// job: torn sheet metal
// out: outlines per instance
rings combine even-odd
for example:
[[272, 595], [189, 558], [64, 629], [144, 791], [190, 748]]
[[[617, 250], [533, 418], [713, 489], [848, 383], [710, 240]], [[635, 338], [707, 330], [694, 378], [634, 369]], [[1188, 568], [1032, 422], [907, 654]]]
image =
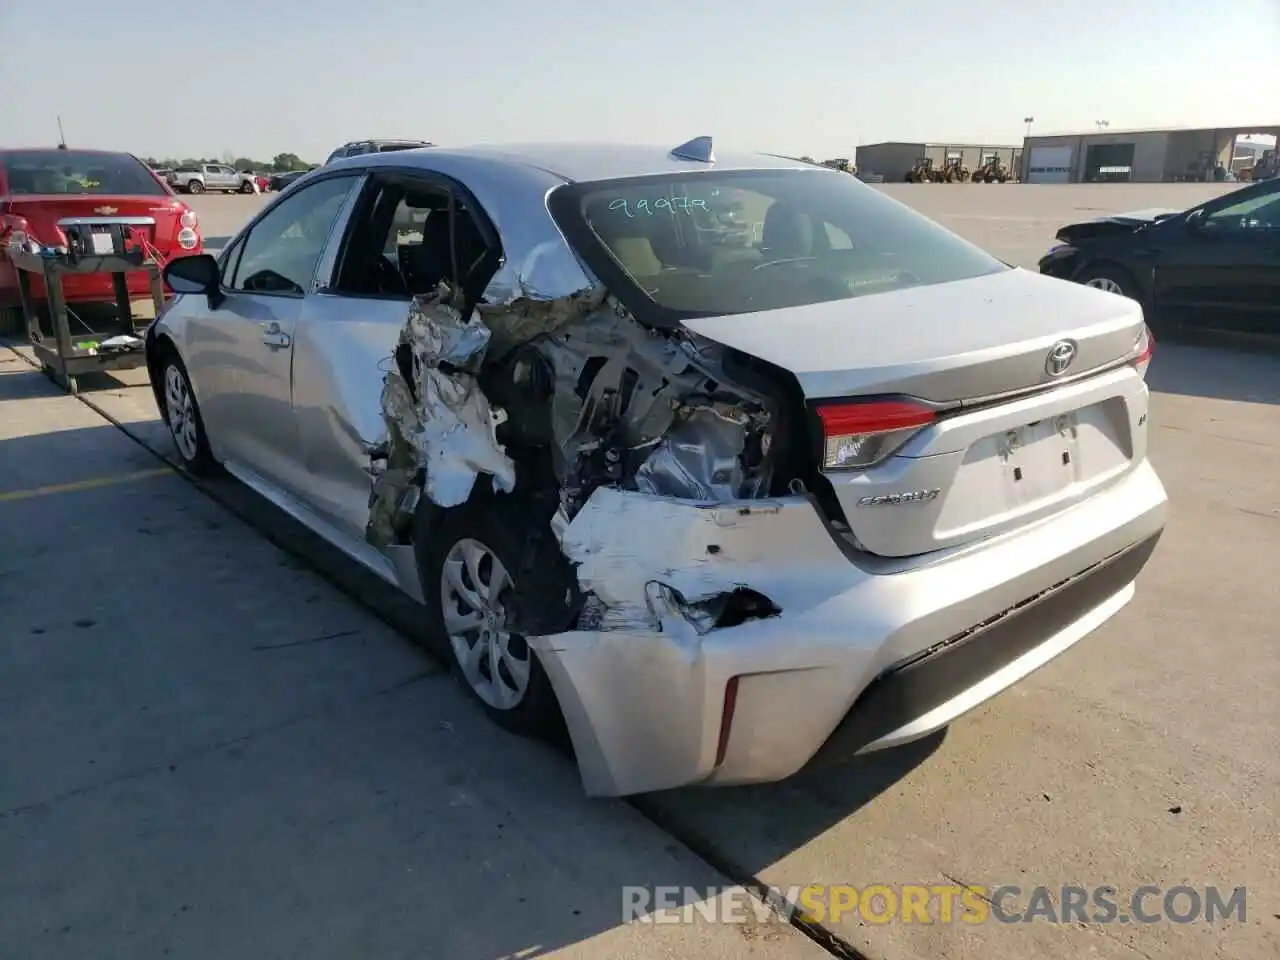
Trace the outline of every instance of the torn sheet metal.
[[[765, 400], [725, 389], [711, 358], [702, 355], [688, 337], [644, 328], [617, 301], [607, 301], [595, 310], [561, 326], [535, 344], [538, 352], [549, 362], [553, 380], [550, 408], [553, 452], [568, 514], [572, 516], [593, 490], [602, 485], [630, 485], [642, 463], [649, 459], [674, 425], [684, 417], [693, 423], [686, 444], [706, 443], [715, 457], [741, 455], [748, 425], [767, 425], [769, 419]], [[649, 487], [656, 490], [659, 477], [682, 475], [687, 486], [690, 479], [700, 480], [702, 489], [745, 486], [735, 475], [722, 484], [710, 475], [701, 476], [690, 452], [686, 451], [683, 471], [658, 459], [647, 473]], [[726, 412], [739, 406], [744, 433], [736, 437], [732, 428], [714, 431], [709, 423], [699, 429], [705, 415], [692, 413], [697, 407], [717, 404]], [[768, 480], [767, 469], [761, 472], [759, 490]], [[667, 485], [676, 494], [681, 480]], [[713, 493], [713, 499], [729, 498]]]
[[423, 493], [434, 502], [447, 508], [466, 502], [480, 473], [491, 475], [495, 490], [509, 492], [515, 487], [515, 466], [497, 440], [496, 429], [505, 419], [504, 411], [492, 407], [475, 379], [490, 340], [490, 331], [476, 312], [466, 321], [449, 302], [449, 290], [443, 286], [434, 297], [417, 297], [411, 303], [396, 353], [397, 363], [386, 373], [380, 402], [387, 429], [386, 467], [374, 487], [375, 506], [370, 521], [371, 540], [376, 522], [383, 533], [387, 515], [416, 466], [425, 470]]
[[[805, 642], [783, 643], [796, 618], [805, 618], [848, 591], [861, 574], [847, 561], [807, 497], [796, 496], [726, 504], [696, 503], [601, 487], [562, 531], [565, 554], [576, 564], [582, 587], [593, 592], [575, 631], [528, 638], [550, 678], [570, 732], [585, 790], [590, 795], [616, 795], [683, 786], [712, 774], [726, 680], [740, 673], [803, 671], [822, 663], [834, 636], [847, 644], [850, 625], [844, 607], [817, 617], [823, 630], [805, 629]], [[709, 622], [721, 597], [749, 587], [775, 603], [757, 616], [730, 627]], [[842, 673], [837, 678], [846, 690], [852, 679]]]
[[520, 301], [552, 302], [574, 298], [590, 290], [602, 290], [601, 285], [569, 249], [560, 235], [556, 233], [534, 244], [523, 257], [517, 260], [505, 258], [485, 289], [484, 301], [498, 309], [508, 307]]
[[[707, 504], [658, 497], [601, 486], [560, 533], [562, 550], [575, 567], [581, 590], [597, 599], [583, 610], [596, 617], [591, 629], [658, 629], [661, 619], [654, 611], [650, 585], [655, 583], [677, 591], [684, 620], [697, 621], [691, 608], [709, 599], [750, 587], [785, 610], [816, 604], [846, 586], [844, 578], [832, 575], [831, 554], [840, 555], [812, 505], [804, 498], [762, 499], [751, 503]], [[826, 545], [823, 551], [814, 551], [813, 543]]]
[[502, 357], [512, 348], [542, 335], [547, 334], [600, 308], [607, 296], [602, 288], [597, 286], [574, 290], [562, 296], [551, 298], [540, 296], [536, 290], [520, 290], [515, 298], [499, 304], [482, 304], [478, 309], [492, 336], [487, 356], [492, 360]]

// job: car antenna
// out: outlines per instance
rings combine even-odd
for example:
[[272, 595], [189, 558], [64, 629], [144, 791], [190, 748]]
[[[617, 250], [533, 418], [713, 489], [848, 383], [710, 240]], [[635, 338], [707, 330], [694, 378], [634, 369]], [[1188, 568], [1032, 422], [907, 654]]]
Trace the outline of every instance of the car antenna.
[[59, 132], [59, 137], [60, 137], [58, 149], [63, 150], [67, 150], [67, 145], [65, 139], [61, 117], [57, 116], [57, 121]]
[[699, 136], [674, 148], [669, 155], [678, 159], [709, 163], [714, 163], [715, 159], [712, 138], [708, 136]]

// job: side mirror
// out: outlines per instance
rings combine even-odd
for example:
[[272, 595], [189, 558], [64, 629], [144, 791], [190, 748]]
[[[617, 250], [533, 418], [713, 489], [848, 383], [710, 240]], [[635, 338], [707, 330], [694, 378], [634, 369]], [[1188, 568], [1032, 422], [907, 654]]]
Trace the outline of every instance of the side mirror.
[[164, 269], [164, 281], [176, 294], [207, 294], [211, 308], [216, 309], [222, 300], [218, 261], [210, 254], [200, 254], [192, 256], [180, 257], [170, 260]]
[[1199, 233], [1204, 230], [1205, 222], [1205, 212], [1203, 208], [1199, 208], [1191, 211], [1185, 216], [1185, 222], [1188, 228], [1194, 232]]

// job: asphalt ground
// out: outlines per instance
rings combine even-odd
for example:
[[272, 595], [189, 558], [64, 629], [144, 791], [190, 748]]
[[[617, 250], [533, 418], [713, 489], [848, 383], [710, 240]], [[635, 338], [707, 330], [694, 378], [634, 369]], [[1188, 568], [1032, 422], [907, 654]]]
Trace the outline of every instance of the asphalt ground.
[[[169, 442], [137, 375], [82, 384], [83, 402], [59, 395], [15, 354], [0, 352], [0, 865], [0, 957], [590, 957], [862, 955], [873, 958], [1273, 958], [1280, 954], [1280, 718], [1276, 570], [1280, 549], [1280, 359], [1270, 353], [1160, 343], [1152, 369], [1152, 456], [1173, 500], [1170, 526], [1129, 607], [1066, 655], [927, 743], [778, 785], [649, 795], [630, 802], [584, 800], [571, 764], [547, 750], [493, 731], [414, 644], [413, 610], [230, 479], [199, 488], [162, 470]], [[778, 886], [839, 885], [1019, 887], [1001, 905], [1015, 915], [1036, 888], [1112, 886], [1126, 922], [910, 922], [846, 910], [815, 925], [820, 945], [777, 923], [622, 924], [623, 885], [694, 887], [737, 882]], [[1210, 185], [889, 185], [882, 188], [1014, 264], [1033, 266], [1061, 222], [1106, 212], [1189, 205], [1224, 188]], [[1149, 916], [1164, 913], [1164, 890], [1246, 887], [1245, 920], [1137, 922], [1128, 901], [1150, 884], [1142, 902]], [[265, 197], [196, 197], [206, 235], [229, 237]], [[1186, 890], [1167, 905], [1187, 912]]]

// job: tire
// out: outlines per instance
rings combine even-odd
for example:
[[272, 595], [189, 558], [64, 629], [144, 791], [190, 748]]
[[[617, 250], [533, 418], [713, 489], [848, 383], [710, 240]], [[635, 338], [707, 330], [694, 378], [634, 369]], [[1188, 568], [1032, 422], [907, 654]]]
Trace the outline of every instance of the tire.
[[241, 184], [238, 190], [239, 194], [252, 194], [254, 191], [253, 183], [246, 181]]
[[1135, 300], [1141, 300], [1141, 293], [1135, 280], [1129, 272], [1118, 265], [1104, 262], [1086, 265], [1075, 278], [1076, 282]]
[[181, 464], [191, 473], [198, 476], [208, 476], [218, 472], [218, 465], [212, 455], [202, 417], [184, 365], [174, 349], [168, 346], [163, 352], [160, 365], [161, 373], [160, 394], [164, 404], [164, 417]]
[[[514, 734], [555, 741], [565, 728], [551, 683], [533, 650], [520, 635], [501, 631], [501, 598], [509, 592], [500, 588], [498, 597], [486, 596], [500, 565], [509, 585], [524, 546], [523, 524], [509, 516], [490, 496], [476, 496], [466, 504], [446, 512], [430, 530], [418, 552], [423, 593], [431, 633], [441, 653], [446, 651], [456, 680], [494, 723]], [[469, 652], [491, 651], [495, 642], [499, 653], [469, 657]], [[497, 662], [497, 683], [491, 678]], [[475, 627], [461, 626], [475, 619]], [[474, 605], [466, 602], [466, 595], [473, 597]]]
[[204, 193], [205, 189], [204, 184], [197, 180], [193, 179], [186, 184], [185, 191], [186, 193], [195, 195]]

